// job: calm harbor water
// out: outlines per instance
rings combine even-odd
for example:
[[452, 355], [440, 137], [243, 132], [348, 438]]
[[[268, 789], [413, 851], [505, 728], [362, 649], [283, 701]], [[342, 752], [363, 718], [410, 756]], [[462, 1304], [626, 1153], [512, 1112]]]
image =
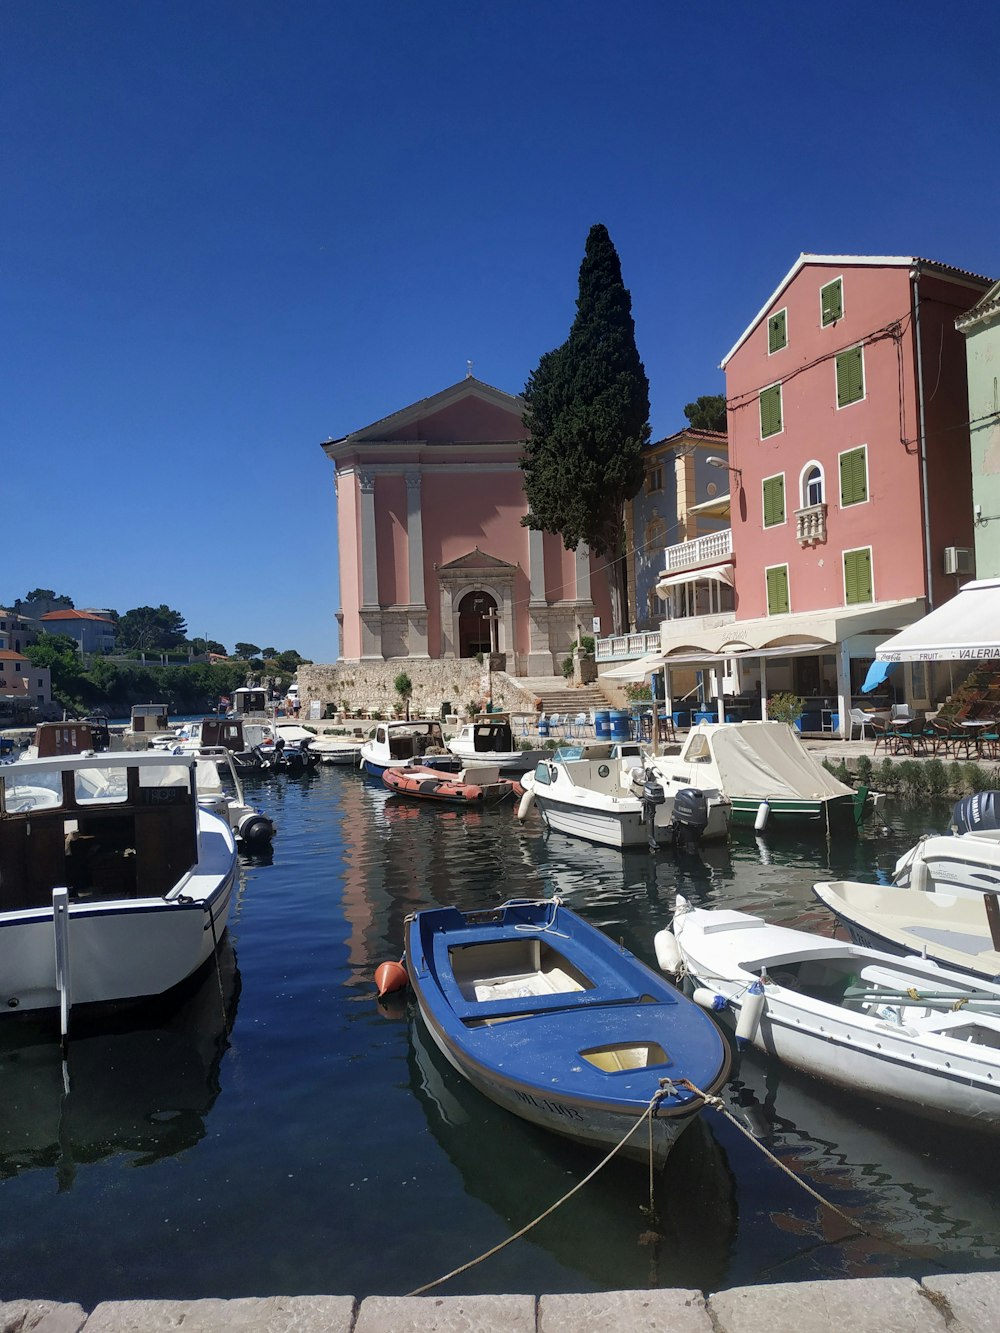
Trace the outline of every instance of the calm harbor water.
[[[70, 1091], [65, 1091], [57, 1046], [35, 1022], [0, 1022], [0, 1296], [80, 1300], [318, 1293], [402, 1294], [490, 1249], [544, 1210], [595, 1165], [595, 1156], [522, 1123], [484, 1101], [432, 1052], [406, 1004], [383, 1010], [373, 999], [372, 973], [378, 962], [399, 956], [406, 913], [433, 904], [474, 905], [555, 893], [652, 964], [652, 936], [668, 919], [675, 889], [700, 902], [750, 909], [773, 919], [829, 931], [831, 921], [810, 894], [817, 878], [882, 876], [919, 833], [945, 824], [946, 809], [893, 812], [894, 835], [838, 841], [740, 838], [694, 859], [616, 853], [545, 833], [535, 814], [520, 829], [509, 807], [481, 813], [419, 807], [348, 770], [327, 767], [303, 778], [262, 780], [248, 795], [273, 817], [280, 831], [270, 862], [246, 862], [221, 962], [178, 1002], [118, 1018], [112, 1029], [80, 1026], [70, 1049]], [[938, 1129], [749, 1058], [731, 1094], [775, 1154], [857, 1222], [855, 1231], [796, 1187], [720, 1116], [707, 1117], [684, 1137], [657, 1183], [658, 1221], [649, 1222], [646, 1169], [617, 1161], [526, 1238], [438, 1290], [442, 1293], [559, 1291], [677, 1285], [714, 1289], [743, 1283], [1000, 1268], [999, 1168], [995, 1142]]]

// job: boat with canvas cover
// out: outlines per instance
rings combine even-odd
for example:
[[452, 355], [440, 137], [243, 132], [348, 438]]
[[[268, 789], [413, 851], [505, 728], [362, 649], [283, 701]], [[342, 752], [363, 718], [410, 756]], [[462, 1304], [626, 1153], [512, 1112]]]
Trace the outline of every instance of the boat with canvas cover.
[[[424, 1023], [440, 1051], [471, 1084], [497, 1104], [528, 1121], [594, 1147], [615, 1148], [633, 1131], [621, 1151], [642, 1161], [664, 1161], [678, 1138], [705, 1105], [702, 1093], [713, 1095], [729, 1077], [729, 1049], [711, 1018], [626, 950], [557, 901], [512, 901], [490, 910], [463, 912], [451, 907], [424, 910], [407, 917], [405, 932], [406, 966]], [[637, 1128], [648, 1117], [651, 1129]]]
[[397, 794], [431, 802], [439, 802], [468, 807], [478, 807], [504, 799], [522, 790], [511, 778], [502, 778], [497, 765], [471, 764], [454, 774], [419, 765], [385, 769], [382, 774], [383, 785]]
[[[797, 1069], [879, 1102], [911, 1113], [993, 1133], [1000, 1131], [1000, 987], [942, 968], [929, 959], [907, 958], [769, 923], [756, 916], [737, 911], [694, 908], [678, 894], [672, 930], [684, 969], [697, 988], [695, 997], [717, 1012], [727, 1010], [736, 1017], [736, 1036]], [[667, 931], [656, 938], [657, 956], [673, 971]]]
[[517, 814], [523, 821], [534, 804], [549, 829], [616, 848], [656, 846], [661, 839], [675, 846], [693, 847], [703, 840], [724, 839], [728, 836], [729, 806], [717, 790], [686, 788], [664, 789], [642, 747], [636, 742], [599, 742], [560, 748], [537, 763], [534, 772], [521, 779], [525, 792]]
[[28, 761], [0, 767], [0, 999], [4, 1012], [58, 1008], [65, 1036], [72, 1006], [158, 995], [181, 982], [210, 958], [225, 930], [238, 869], [235, 840], [228, 822], [198, 805], [194, 757], [144, 753], [111, 752], [99, 755], [70, 755]]
[[668, 791], [679, 786], [715, 788], [731, 803], [733, 825], [749, 825], [759, 828], [815, 822], [826, 830], [855, 828], [861, 819], [867, 792], [862, 788], [857, 792], [834, 777], [805, 749], [797, 732], [784, 722], [754, 721], [737, 723], [701, 723], [690, 730], [678, 755], [654, 756], [649, 763]]

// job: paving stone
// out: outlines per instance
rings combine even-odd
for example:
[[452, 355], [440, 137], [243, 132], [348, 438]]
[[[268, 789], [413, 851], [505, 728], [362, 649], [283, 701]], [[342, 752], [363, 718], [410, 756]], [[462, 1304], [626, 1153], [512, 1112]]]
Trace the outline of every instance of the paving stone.
[[951, 1315], [959, 1322], [950, 1325], [951, 1333], [956, 1333], [959, 1324], [964, 1333], [994, 1333], [1000, 1324], [1000, 1273], [975, 1273], [963, 1275], [937, 1275], [923, 1278], [921, 1286], [935, 1298], [946, 1300]]
[[646, 1330], [656, 1333], [712, 1333], [713, 1327], [701, 1292], [681, 1289], [659, 1289], [577, 1294], [545, 1295], [539, 1299], [538, 1333], [606, 1333], [611, 1328], [617, 1333], [641, 1333]]
[[474, 1295], [455, 1297], [370, 1297], [362, 1301], [353, 1333], [536, 1333], [535, 1297], [527, 1295]]
[[184, 1333], [227, 1333], [231, 1330], [251, 1330], [258, 1333], [350, 1333], [355, 1305], [353, 1297], [306, 1296], [175, 1301], [142, 1300], [107, 1302], [98, 1305], [86, 1323], [86, 1333], [158, 1333], [183, 1326]]
[[16, 1300], [6, 1302], [0, 1301], [0, 1333], [78, 1333], [88, 1317], [81, 1306], [74, 1303], [60, 1303], [42, 1300]]
[[923, 1333], [944, 1333], [946, 1322], [943, 1314], [921, 1291], [917, 1283], [908, 1278], [877, 1278], [869, 1279], [817, 1281], [738, 1288], [713, 1294], [707, 1303], [719, 1329], [727, 1333], [760, 1333], [764, 1330], [794, 1329], [796, 1333]]

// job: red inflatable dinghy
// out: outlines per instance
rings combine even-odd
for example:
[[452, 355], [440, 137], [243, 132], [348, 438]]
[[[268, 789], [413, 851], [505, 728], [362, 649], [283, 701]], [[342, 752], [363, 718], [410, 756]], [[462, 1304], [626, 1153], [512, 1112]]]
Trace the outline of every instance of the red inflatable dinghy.
[[481, 776], [492, 781], [474, 781], [480, 774], [474, 770], [449, 773], [417, 765], [408, 765], [400, 768], [386, 768], [381, 775], [384, 786], [397, 793], [421, 799], [470, 806], [482, 805], [488, 801], [500, 799], [512, 792], [514, 784], [510, 780], [500, 779], [497, 770], [481, 769]]

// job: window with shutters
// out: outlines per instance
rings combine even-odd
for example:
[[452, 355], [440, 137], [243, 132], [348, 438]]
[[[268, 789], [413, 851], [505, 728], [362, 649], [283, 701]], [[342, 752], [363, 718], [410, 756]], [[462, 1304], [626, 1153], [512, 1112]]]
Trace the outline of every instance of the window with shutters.
[[820, 297], [821, 305], [821, 326], [826, 327], [835, 323], [843, 317], [843, 286], [841, 277], [821, 287]]
[[845, 604], [850, 605], [873, 602], [872, 557], [871, 546], [844, 552], [843, 559]]
[[862, 347], [858, 346], [841, 353], [836, 356], [836, 379], [838, 408], [860, 401], [865, 397]]
[[782, 428], [782, 414], [781, 387], [780, 383], [762, 390], [759, 396], [761, 437], [765, 438], [781, 432]]
[[867, 446], [861, 446], [840, 454], [840, 502], [842, 508], [868, 501]]
[[768, 317], [768, 350], [770, 354], [783, 349], [787, 346], [787, 309], [783, 309]]
[[780, 565], [766, 569], [767, 609], [769, 615], [788, 613], [790, 609], [788, 577], [788, 565]]
[[647, 475], [647, 491], [651, 493], [663, 490], [663, 469], [660, 464], [651, 468]]
[[763, 527], [771, 527], [785, 523], [785, 508], [784, 473], [764, 479], [762, 483], [763, 515]]

